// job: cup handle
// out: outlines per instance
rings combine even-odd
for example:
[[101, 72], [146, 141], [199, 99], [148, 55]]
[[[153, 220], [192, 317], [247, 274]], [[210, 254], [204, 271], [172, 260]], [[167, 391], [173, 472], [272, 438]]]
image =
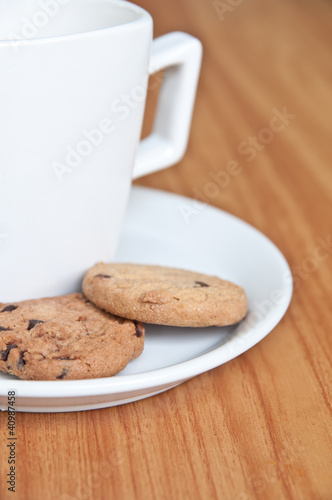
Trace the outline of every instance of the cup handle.
[[154, 40], [152, 46], [149, 74], [151, 75], [161, 70], [166, 69], [159, 96], [157, 111], [152, 132], [149, 136], [140, 142], [133, 174], [134, 179], [143, 176], [172, 165], [179, 161], [183, 156], [187, 146], [197, 86], [200, 71], [202, 55], [202, 46], [199, 40], [187, 34], [180, 32], [175, 32], [160, 37]]

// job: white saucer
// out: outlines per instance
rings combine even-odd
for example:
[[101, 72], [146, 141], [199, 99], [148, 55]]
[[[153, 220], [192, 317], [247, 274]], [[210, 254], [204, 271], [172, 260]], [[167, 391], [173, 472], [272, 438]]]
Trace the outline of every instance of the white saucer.
[[133, 187], [117, 257], [117, 261], [159, 264], [190, 269], [209, 274], [214, 274], [243, 286], [248, 295], [250, 312], [244, 321], [234, 327], [197, 329], [164, 327], [147, 325], [144, 353], [117, 376], [110, 378], [76, 381], [22, 381], [5, 374], [0, 374], [0, 409], [6, 410], [8, 390], [15, 389], [17, 396], [16, 411], [41, 412], [63, 412], [103, 408], [131, 402], [154, 395], [171, 388], [195, 376], [222, 364], [248, 350], [262, 339], [275, 327], [287, 310], [292, 294], [292, 282], [290, 270], [283, 256], [273, 243], [255, 229], [235, 217], [217, 209], [207, 206], [199, 210], [195, 209], [186, 222], [183, 213], [190, 213], [194, 200], [155, 190]]

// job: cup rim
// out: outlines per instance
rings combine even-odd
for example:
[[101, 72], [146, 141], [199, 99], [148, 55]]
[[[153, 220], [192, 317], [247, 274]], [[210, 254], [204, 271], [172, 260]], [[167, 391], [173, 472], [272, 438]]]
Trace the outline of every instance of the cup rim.
[[[126, 0], [104, 0], [104, 2], [117, 7], [123, 10], [134, 12], [135, 18], [116, 25], [112, 26], [81, 31], [74, 33], [46, 36], [38, 38], [20, 39], [0, 38], [0, 48], [8, 45], [13, 46], [14, 44], [26, 46], [51, 42], [56, 42], [62, 40], [76, 39], [82, 37], [98, 34], [104, 34], [109, 31], [113, 32], [130, 28], [134, 25], [150, 23], [153, 23], [151, 15], [146, 10], [141, 7]], [[93, 0], [88, 0], [92, 3], [93, 3]]]

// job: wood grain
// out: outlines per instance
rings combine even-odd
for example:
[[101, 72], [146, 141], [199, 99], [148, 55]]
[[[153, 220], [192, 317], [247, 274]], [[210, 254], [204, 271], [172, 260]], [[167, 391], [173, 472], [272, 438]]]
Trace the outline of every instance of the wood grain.
[[[242, 169], [209, 202], [245, 220], [262, 231], [278, 245], [292, 266], [295, 282], [294, 296], [288, 314], [267, 338], [242, 356], [171, 391], [133, 404], [103, 410], [68, 414], [17, 414], [18, 452], [17, 494], [7, 494], [4, 480], [7, 469], [5, 444], [7, 413], [1, 413], [1, 458], [0, 462], [1, 498], [59, 500], [92, 499], [139, 500], [215, 499], [232, 500], [332, 500], [331, 351], [331, 294], [332, 246], [323, 249], [322, 241], [331, 242], [332, 171], [331, 166], [331, 42], [332, 4], [323, 0], [243, 0], [226, 12], [223, 19], [214, 2], [209, 0], [142, 0], [137, 3], [150, 11], [155, 20], [155, 36], [178, 29], [200, 37], [204, 45], [204, 60], [189, 148], [185, 157], [177, 166], [140, 180], [139, 184], [193, 197], [198, 191], [204, 194], [211, 179], [208, 173], [224, 171], [231, 160], [237, 161]], [[251, 136], [269, 137], [261, 130], [269, 127], [275, 109], [281, 111], [284, 107], [294, 116], [251, 161], [237, 148]], [[145, 134], [150, 129], [157, 94], [154, 90], [148, 102]]]

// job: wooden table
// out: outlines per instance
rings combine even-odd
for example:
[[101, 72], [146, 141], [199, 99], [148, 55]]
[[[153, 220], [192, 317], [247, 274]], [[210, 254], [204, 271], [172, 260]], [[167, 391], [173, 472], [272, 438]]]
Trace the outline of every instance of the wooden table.
[[[224, 170], [230, 160], [237, 160], [243, 169], [210, 203], [245, 220], [267, 235], [282, 250], [292, 267], [295, 281], [294, 296], [288, 313], [271, 334], [255, 347], [238, 358], [161, 395], [128, 405], [103, 410], [66, 414], [17, 414], [18, 454], [17, 494], [7, 494], [4, 480], [7, 469], [5, 446], [7, 414], [1, 413], [1, 498], [78, 500], [92, 499], [143, 500], [221, 499], [226, 500], [332, 500], [331, 356], [332, 180], [331, 163], [331, 46], [332, 3], [322, 0], [222, 0], [142, 0], [137, 2], [151, 12], [155, 20], [155, 36], [174, 30], [186, 31], [202, 39], [205, 53], [189, 149], [185, 157], [177, 166], [141, 180], [139, 184], [178, 193], [192, 197], [210, 181], [209, 172]], [[156, 94], [154, 90], [149, 100], [145, 131], [149, 130]], [[277, 113], [283, 113], [285, 122], [273, 120]]]

